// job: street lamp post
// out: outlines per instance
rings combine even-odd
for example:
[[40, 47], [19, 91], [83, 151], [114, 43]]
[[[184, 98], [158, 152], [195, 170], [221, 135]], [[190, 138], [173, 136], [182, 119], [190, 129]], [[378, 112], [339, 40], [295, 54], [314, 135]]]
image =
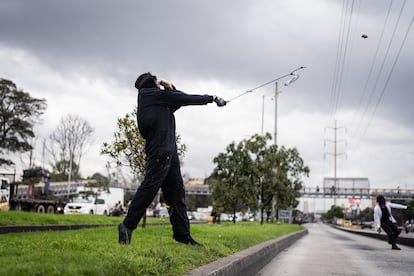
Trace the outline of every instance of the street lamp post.
[[278, 83], [276, 80], [275, 85], [275, 116], [274, 133], [274, 144], [277, 145], [277, 117], [278, 109], [277, 111], [278, 103], [278, 93], [279, 95], [278, 87]]
[[[277, 81], [285, 78], [289, 76], [293, 76], [283, 85], [287, 86], [294, 82], [295, 81], [299, 78], [299, 76], [296, 72], [305, 68], [307, 68], [303, 66], [301, 66], [290, 73], [279, 77], [254, 88], [246, 91], [238, 95], [227, 101], [227, 103], [231, 102], [236, 99], [243, 96], [248, 93], [251, 93], [256, 90], [263, 87], [269, 85], [267, 84], [275, 83], [275, 121], [274, 140], [274, 144], [277, 145], [277, 100], [279, 92], [278, 89], [278, 83]], [[263, 136], [264, 108], [264, 104], [265, 96], [263, 96], [262, 103], [262, 121], [261, 132]], [[274, 205], [275, 201], [273, 196], [272, 203], [272, 209], [271, 213], [273, 218], [275, 215]]]
[[262, 98], [262, 114], [261, 129], [261, 134], [263, 137], [264, 127], [264, 113], [265, 99], [265, 95], [263, 95]]
[[[274, 134], [274, 145], [277, 145], [277, 124], [278, 106], [278, 94], [280, 93], [278, 89], [278, 83], [276, 80], [275, 85], [275, 115]], [[287, 86], [295, 81], [299, 78], [299, 75], [293, 73], [290, 75], [294, 76], [288, 80], [284, 85]], [[275, 210], [274, 205], [275, 207], [275, 200], [273, 196], [272, 201], [272, 217], [275, 217]], [[292, 211], [290, 207], [289, 218], [289, 224], [291, 221], [291, 215]], [[262, 124], [263, 126], [263, 121]]]
[[[277, 145], [277, 116], [278, 94], [280, 93], [278, 89], [278, 83], [276, 80], [275, 85], [275, 120], [274, 139], [274, 144]], [[285, 82], [284, 86], [287, 86], [296, 81], [299, 77], [299, 75], [293, 72], [289, 75], [293, 76]]]

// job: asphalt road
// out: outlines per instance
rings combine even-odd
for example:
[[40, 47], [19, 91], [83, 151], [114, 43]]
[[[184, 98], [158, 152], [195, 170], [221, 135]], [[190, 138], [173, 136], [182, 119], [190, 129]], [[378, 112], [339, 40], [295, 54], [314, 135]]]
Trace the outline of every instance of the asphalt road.
[[385, 241], [345, 232], [320, 223], [315, 223], [303, 225], [308, 229], [309, 234], [300, 239], [291, 246], [279, 254], [265, 267], [256, 275], [260, 276], [281, 275], [307, 276], [312, 275], [376, 275], [392, 275], [396, 276], [409, 275], [414, 275], [414, 248], [402, 245], [399, 245], [402, 251], [391, 250], [391, 246]]

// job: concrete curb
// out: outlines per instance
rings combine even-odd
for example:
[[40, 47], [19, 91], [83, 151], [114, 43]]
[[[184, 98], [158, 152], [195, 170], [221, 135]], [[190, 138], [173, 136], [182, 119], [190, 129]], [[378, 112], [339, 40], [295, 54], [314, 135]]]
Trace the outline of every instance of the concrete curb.
[[0, 229], [0, 234], [15, 233], [23, 232], [44, 231], [54, 231], [73, 230], [89, 228], [101, 227], [114, 226], [117, 224], [97, 224], [79, 225], [75, 224], [69, 225], [70, 224], [66, 225], [39, 225], [17, 226], [1, 226]]
[[[342, 227], [334, 225], [331, 225], [333, 228], [355, 234], [361, 235], [372, 238], [388, 241], [388, 238], [385, 232], [382, 229], [382, 233], [380, 234], [372, 230], [370, 231], [360, 230], [356, 230]], [[399, 244], [409, 246], [414, 246], [414, 238], [412, 237], [408, 237], [402, 233], [397, 239], [397, 244]]]
[[239, 252], [233, 255], [213, 262], [198, 268], [189, 272], [186, 276], [201, 276], [199, 275], [208, 276], [206, 275], [213, 276], [254, 275], [258, 272], [278, 254], [290, 246], [296, 241], [304, 236], [308, 233], [307, 229], [262, 243]]

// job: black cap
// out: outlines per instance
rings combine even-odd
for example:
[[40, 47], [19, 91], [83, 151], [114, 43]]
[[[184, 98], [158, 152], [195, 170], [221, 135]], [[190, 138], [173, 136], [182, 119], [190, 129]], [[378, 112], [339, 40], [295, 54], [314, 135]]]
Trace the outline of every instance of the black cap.
[[136, 79], [135, 86], [138, 90], [144, 88], [149, 88], [156, 87], [156, 83], [157, 77], [153, 75], [149, 72], [142, 74]]
[[385, 202], [385, 199], [383, 195], [378, 195], [376, 199], [377, 199], [377, 202]]

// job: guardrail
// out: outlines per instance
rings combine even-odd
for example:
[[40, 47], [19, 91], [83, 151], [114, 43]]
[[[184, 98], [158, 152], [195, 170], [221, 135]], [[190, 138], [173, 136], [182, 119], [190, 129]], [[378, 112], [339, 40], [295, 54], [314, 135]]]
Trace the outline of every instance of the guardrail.
[[323, 188], [305, 187], [300, 191], [302, 197], [342, 197], [344, 198], [349, 197], [370, 198], [374, 198], [380, 194], [384, 195], [388, 200], [394, 199], [395, 200], [414, 200], [414, 190], [410, 189], [370, 189], [364, 188], [360, 189], [356, 188], [339, 188], [335, 189], [329, 188]]

